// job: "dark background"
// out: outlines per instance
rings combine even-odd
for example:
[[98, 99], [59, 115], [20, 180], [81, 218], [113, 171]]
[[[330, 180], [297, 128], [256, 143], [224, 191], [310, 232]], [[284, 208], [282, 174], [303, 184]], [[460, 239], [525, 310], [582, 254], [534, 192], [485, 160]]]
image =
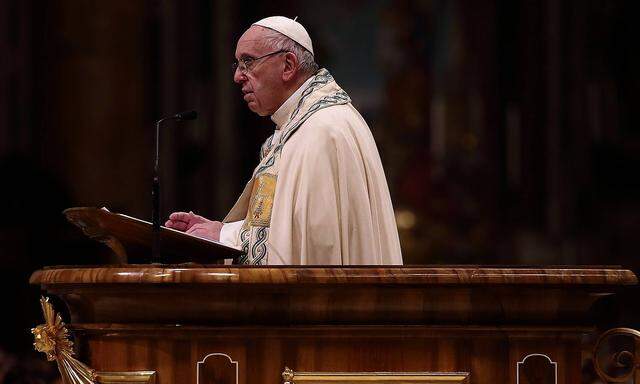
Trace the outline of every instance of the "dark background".
[[[108, 206], [111, 210], [149, 219], [154, 120], [183, 110], [197, 109], [199, 120], [165, 127], [161, 152], [163, 216], [174, 210], [193, 210], [211, 218], [221, 218], [232, 205], [256, 163], [259, 146], [274, 128], [269, 119], [256, 117], [245, 106], [230, 70], [236, 40], [252, 22], [270, 15], [298, 16], [312, 37], [318, 63], [330, 70], [367, 120], [378, 144], [396, 210], [405, 264], [618, 264], [639, 272], [640, 262], [636, 255], [640, 224], [640, 139], [638, 15], [632, 1], [570, 0], [294, 1], [142, 1], [0, 0], [0, 208], [1, 303], [4, 323], [0, 338], [0, 379], [21, 369], [49, 371], [32, 359], [30, 327], [41, 322], [38, 303], [39, 289], [28, 285], [29, 273], [47, 264], [96, 264], [110, 261], [110, 253], [65, 222], [60, 211], [71, 206]], [[622, 314], [619, 321], [633, 324], [637, 314]]]

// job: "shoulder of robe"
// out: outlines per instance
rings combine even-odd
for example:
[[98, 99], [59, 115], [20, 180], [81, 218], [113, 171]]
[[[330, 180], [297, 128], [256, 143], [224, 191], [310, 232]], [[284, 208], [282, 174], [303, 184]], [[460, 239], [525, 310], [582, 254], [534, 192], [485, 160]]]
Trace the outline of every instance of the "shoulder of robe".
[[359, 123], [359, 116], [349, 104], [343, 104], [329, 107], [315, 112], [303, 125], [300, 130], [300, 140], [316, 145], [320, 142], [334, 141], [344, 139], [346, 135], [350, 135], [348, 127]]

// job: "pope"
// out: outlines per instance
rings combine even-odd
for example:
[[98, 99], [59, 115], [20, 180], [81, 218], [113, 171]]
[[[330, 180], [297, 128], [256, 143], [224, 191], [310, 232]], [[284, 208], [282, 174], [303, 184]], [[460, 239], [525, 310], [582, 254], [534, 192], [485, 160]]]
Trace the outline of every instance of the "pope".
[[336, 82], [328, 70], [319, 68], [315, 61], [312, 41], [305, 28], [295, 20], [280, 16], [264, 18], [253, 24], [238, 40], [235, 53], [234, 80], [240, 87], [249, 109], [260, 116], [270, 116], [276, 126], [273, 135], [268, 138], [260, 150], [260, 161], [236, 203], [222, 222], [209, 220], [192, 212], [174, 212], [164, 225], [178, 230], [241, 248], [243, 253], [239, 263], [255, 265], [366, 265], [403, 264], [394, 213], [386, 180], [377, 148], [368, 125], [352, 104], [348, 95]]

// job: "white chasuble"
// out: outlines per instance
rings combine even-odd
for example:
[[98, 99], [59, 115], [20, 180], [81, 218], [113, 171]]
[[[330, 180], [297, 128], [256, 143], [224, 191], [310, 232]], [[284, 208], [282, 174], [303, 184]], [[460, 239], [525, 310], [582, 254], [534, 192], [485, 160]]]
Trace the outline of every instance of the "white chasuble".
[[261, 160], [241, 196], [224, 220], [223, 236], [230, 237], [226, 227], [232, 228], [233, 243], [243, 249], [244, 254], [239, 263], [262, 265], [378, 265], [403, 264], [394, 213], [385, 176], [375, 142], [367, 124], [352, 105], [348, 96], [336, 83], [326, 69], [322, 69], [301, 86], [271, 117], [279, 128], [275, 135], [267, 139], [261, 150]]

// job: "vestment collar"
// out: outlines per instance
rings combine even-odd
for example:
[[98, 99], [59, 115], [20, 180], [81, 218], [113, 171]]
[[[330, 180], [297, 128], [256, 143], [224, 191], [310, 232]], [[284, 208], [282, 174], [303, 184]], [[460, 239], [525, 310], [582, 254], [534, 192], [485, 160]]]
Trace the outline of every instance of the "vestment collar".
[[304, 91], [313, 80], [315, 76], [312, 76], [304, 82], [271, 116], [272, 121], [277, 125], [275, 130], [278, 130], [288, 121], [291, 114], [296, 107]]

